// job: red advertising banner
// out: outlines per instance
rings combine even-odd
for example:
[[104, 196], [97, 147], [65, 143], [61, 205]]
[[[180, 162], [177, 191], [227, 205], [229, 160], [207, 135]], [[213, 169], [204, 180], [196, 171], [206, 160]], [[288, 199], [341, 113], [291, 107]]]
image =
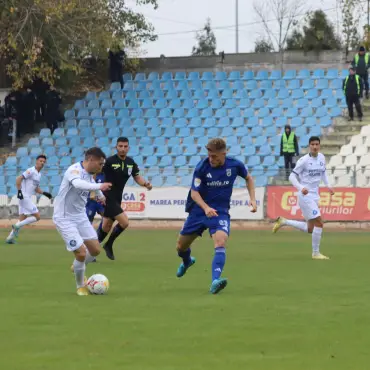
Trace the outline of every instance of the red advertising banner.
[[[332, 197], [326, 188], [320, 188], [320, 202], [319, 204], [322, 218], [327, 221], [370, 221], [370, 188], [335, 188], [335, 193]], [[268, 218], [274, 219], [280, 216], [291, 219], [302, 219], [303, 217], [298, 204], [298, 200], [297, 196], [298, 192], [296, 188], [288, 186], [269, 186], [267, 192], [267, 214]]]

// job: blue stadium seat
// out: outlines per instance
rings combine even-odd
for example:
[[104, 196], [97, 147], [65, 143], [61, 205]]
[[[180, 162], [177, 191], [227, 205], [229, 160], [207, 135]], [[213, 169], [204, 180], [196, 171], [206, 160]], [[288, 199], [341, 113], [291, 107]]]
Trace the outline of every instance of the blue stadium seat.
[[275, 99], [276, 97], [276, 91], [273, 89], [267, 89], [269, 90], [265, 90], [263, 97], [264, 100]]
[[183, 155], [177, 155], [175, 159], [174, 164], [173, 164], [175, 168], [181, 168], [186, 166], [187, 162], [186, 157]]
[[254, 117], [254, 109], [252, 108], [248, 108], [244, 110], [244, 117], [247, 118]]
[[331, 97], [326, 100], [325, 105], [327, 109], [331, 109], [335, 107], [337, 107], [337, 99], [335, 97]]
[[246, 154], [246, 156], [248, 160], [248, 165], [249, 167], [253, 167], [259, 165], [260, 163], [260, 157], [256, 155], [247, 156]]
[[263, 166], [268, 167], [273, 166], [275, 163], [275, 157], [271, 155], [266, 155], [264, 159], [263, 160]]
[[278, 99], [284, 99], [289, 98], [290, 94], [289, 95], [289, 90], [287, 89], [280, 89], [277, 96]]
[[192, 71], [194, 72], [189, 72], [187, 79], [190, 80], [199, 80], [200, 78], [199, 72], [198, 72]]
[[176, 147], [180, 145], [180, 140], [179, 138], [174, 136], [170, 136], [167, 145], [170, 148]]
[[202, 147], [206, 146], [209, 140], [208, 136], [202, 136], [198, 138], [197, 143], [198, 147], [202, 148]]
[[268, 185], [268, 181], [267, 176], [263, 175], [259, 175], [255, 177], [255, 186], [258, 187], [264, 187]]
[[268, 78], [271, 80], [280, 80], [282, 78], [281, 71], [279, 70], [273, 70]]
[[238, 107], [241, 109], [246, 109], [250, 107], [251, 106], [251, 102], [249, 98], [244, 98], [240, 100]]
[[262, 99], [255, 99], [253, 103], [253, 108], [255, 109], [259, 109], [264, 107], [265, 106], [264, 104], [264, 100]]
[[[309, 138], [311, 135], [309, 136], [304, 136], [300, 138], [299, 143], [300, 147], [304, 148], [308, 147], [309, 143]], [[282, 159], [281, 157], [281, 162], [277, 163], [279, 164], [279, 167], [284, 167], [283, 157]]]
[[318, 90], [314, 88], [307, 90], [306, 95], [305, 97], [310, 100], [312, 100], [318, 97]]
[[[28, 148], [26, 147], [20, 147], [17, 149], [16, 156], [17, 158], [21, 158], [28, 157]], [[16, 158], [14, 157], [7, 157], [10, 158]]]
[[284, 113], [283, 108], [277, 107], [279, 108], [274, 108], [271, 113], [271, 117], [275, 119], [277, 119], [283, 116]]
[[190, 90], [193, 91], [199, 90], [203, 89], [203, 86], [201, 81], [199, 80], [192, 80], [190, 84], [189, 85]]
[[246, 127], [251, 128], [252, 128], [259, 125], [259, 121], [258, 117], [254, 117], [256, 116], [252, 117], [249, 117], [246, 124]]
[[[85, 127], [90, 127], [90, 120], [88, 119], [80, 119], [77, 126], [80, 130]], [[70, 128], [76, 128], [76, 126], [69, 126], [71, 127], [67, 127]]]
[[[65, 156], [60, 159], [60, 161], [59, 166], [64, 169], [68, 168], [70, 165], [71, 167], [72, 161], [70, 156]], [[53, 186], [55, 185], [51, 184], [49, 184]], [[76, 154], [80, 154], [78, 153], [76, 152]], [[80, 155], [82, 155], [81, 153]]]
[[183, 118], [179, 118], [175, 120], [175, 122], [174, 127], [177, 128], [181, 128], [186, 127], [188, 126], [188, 122], [187, 119]]
[[302, 89], [307, 90], [314, 89], [315, 87], [314, 81], [312, 80], [306, 79], [303, 81], [302, 88]]
[[256, 90], [251, 91], [249, 97], [252, 101], [252, 99], [257, 99], [262, 97], [263, 96], [262, 91], [263, 90], [254, 89]]
[[201, 112], [201, 118], [204, 119], [208, 118], [213, 116], [213, 112], [212, 108], [208, 107], [210, 108], [203, 109]]
[[329, 115], [331, 118], [338, 117], [342, 115], [342, 111], [340, 107], [336, 106], [333, 106], [330, 110]]
[[273, 125], [274, 124], [273, 119], [271, 116], [267, 116], [262, 119], [262, 127], [265, 128]]
[[188, 166], [191, 168], [195, 168], [200, 161], [201, 161], [201, 157], [199, 155], [195, 155], [191, 157], [189, 161]]
[[245, 86], [244, 87], [244, 82], [239, 80], [238, 81], [234, 81], [232, 84], [232, 89], [235, 90], [239, 91], [244, 90]]
[[236, 134], [234, 134], [238, 137], [243, 137], [248, 135], [249, 134], [248, 129], [247, 127], [243, 126], [242, 127], [238, 127], [236, 131]]
[[71, 157], [76, 158], [79, 160], [83, 155], [84, 152], [82, 147], [80, 146], [78, 146], [73, 148], [71, 153]]
[[183, 89], [180, 94], [180, 99], [192, 99], [192, 95], [191, 91], [190, 91], [187, 89]]
[[135, 136], [140, 138], [143, 137], [148, 136], [147, 128], [145, 126], [141, 126], [141, 127], [136, 128], [136, 133], [135, 133], [136, 135]]
[[320, 118], [320, 127], [326, 128], [331, 126], [332, 125], [332, 121], [330, 116], [324, 116]]
[[285, 80], [292, 80], [296, 78], [296, 70], [288, 70], [286, 71], [285, 72], [283, 78]]
[[139, 119], [135, 119], [133, 124], [132, 127], [136, 128], [143, 127], [145, 126], [145, 122], [143, 118], [137, 118]]
[[221, 117], [217, 125], [218, 128], [225, 128], [230, 126], [230, 119], [227, 117]]
[[[88, 127], [83, 127], [80, 131], [79, 136], [82, 138], [89, 137], [93, 136], [93, 132], [92, 128]], [[73, 138], [71, 137], [73, 136], [68, 135], [68, 131], [67, 133], [67, 137]], [[74, 136], [75, 137], [78, 135]]]
[[[167, 167], [171, 165], [172, 165], [172, 160], [171, 156], [167, 155], [168, 156], [163, 156], [160, 160], [159, 164], [157, 165], [161, 168]], [[154, 158], [153, 156], [152, 158]]]
[[314, 116], [320, 118], [328, 115], [328, 112], [326, 107], [324, 106], [317, 108], [315, 113]]
[[55, 187], [59, 187], [61, 183], [62, 179], [60, 175], [56, 175], [52, 177], [51, 178], [49, 184], [51, 186]]
[[[276, 80], [276, 82], [275, 80], [272, 88], [275, 90], [285, 89], [286, 87], [286, 81], [284, 80]], [[270, 83], [272, 82], [268, 81], [266, 81]], [[264, 82], [263, 80], [262, 82]]]
[[[64, 126], [64, 127], [68, 129], [69, 128], [73, 128], [77, 127], [77, 121], [74, 119], [69, 119], [65, 121]], [[47, 130], [49, 129], [44, 129]]]
[[122, 136], [127, 137], [134, 137], [135, 135], [134, 129], [131, 127], [123, 127], [121, 132]]
[[50, 156], [54, 156], [56, 153], [56, 148], [53, 146], [48, 146], [43, 148], [43, 155], [44, 153], [47, 157], [48, 159]]
[[316, 98], [312, 100], [311, 105], [311, 107], [315, 109], [320, 107], [323, 106], [323, 101], [321, 97], [320, 98]]
[[146, 78], [145, 73], [136, 73], [134, 80], [137, 81], [141, 81], [146, 80]]
[[144, 156], [145, 157], [153, 156], [154, 154], [154, 148], [151, 146], [146, 146], [141, 149], [140, 154]]
[[198, 127], [194, 129], [193, 136], [197, 138], [200, 138], [205, 136], [205, 129], [202, 127]]
[[112, 96], [112, 100], [114, 101], [123, 100], [123, 95], [122, 91], [117, 91], [113, 92]]
[[159, 76], [158, 72], [150, 72], [148, 76], [147, 80], [151, 81], [155, 80], [159, 80]]
[[[235, 136], [226, 135], [227, 141], [228, 148], [229, 147], [236, 145], [240, 145], [238, 143], [238, 138]], [[229, 129], [230, 129], [230, 127], [226, 128]], [[221, 136], [223, 136], [222, 134], [221, 132]]]
[[101, 109], [107, 109], [112, 108], [113, 105], [112, 100], [108, 99], [104, 99], [101, 104]]
[[[170, 72], [166, 71], [168, 72], [163, 72], [161, 78], [162, 81], [172, 80], [173, 78], [172, 72]], [[184, 79], [185, 77], [185, 72], [177, 72], [175, 78], [175, 80]]]
[[242, 89], [244, 90], [238, 90], [233, 98], [237, 100], [244, 99], [248, 98], [248, 94], [246, 90]]
[[167, 99], [162, 98], [158, 98], [154, 104], [154, 108], [158, 109], [162, 109], [167, 107]]
[[88, 101], [93, 100], [97, 98], [97, 93], [95, 92], [90, 91], [88, 92], [87, 93], [85, 99], [86, 100]]
[[272, 81], [268, 80], [264, 80], [260, 82], [260, 90], [262, 91], [271, 90], [272, 88]]
[[[121, 133], [121, 130], [117, 127], [107, 130], [109, 131], [108, 132], [107, 137], [112, 140], [113, 139], [115, 139], [119, 137]], [[95, 135], [98, 139], [100, 137], [104, 137], [106, 136], [105, 129], [100, 131], [100, 128], [99, 128], [95, 131]]]
[[272, 137], [276, 135], [276, 127], [274, 126], [270, 126], [266, 128], [264, 135], [268, 137]]
[[159, 126], [159, 122], [157, 118], [151, 118], [149, 119], [148, 119], [147, 123], [147, 127], [150, 128], [157, 127]]
[[185, 110], [182, 108], [179, 108], [175, 109], [172, 115], [173, 118], [180, 118], [185, 117]]
[[[190, 93], [189, 88], [188, 82], [185, 80], [181, 80], [180, 82], [179, 80], [175, 87], [175, 89], [181, 91], [181, 93], [184, 91], [186, 91]], [[177, 91], [175, 93], [177, 98]]]
[[226, 117], [228, 114], [226, 109], [224, 108], [219, 108], [221, 109], [217, 109], [214, 115], [215, 118], [218, 119], [223, 118], [221, 117]]
[[160, 127], [166, 129], [168, 127], [173, 127], [173, 119], [170, 117], [166, 118], [165, 118], [161, 120], [161, 124]]
[[228, 154], [229, 156], [234, 157], [241, 154], [242, 151], [240, 146], [239, 145], [235, 145], [233, 146], [229, 149]]
[[260, 110], [259, 108], [258, 115], [256, 115], [260, 118], [264, 118], [268, 116], [269, 114], [270, 113], [268, 108], [261, 108]]
[[201, 80], [204, 81], [210, 81], [214, 79], [213, 74], [214, 73], [210, 71], [206, 71], [202, 73], [202, 75]]
[[182, 108], [185, 109], [189, 110], [193, 108], [194, 108], [194, 103], [192, 99], [185, 99], [184, 101], [183, 99]]
[[98, 99], [102, 101], [102, 100], [111, 99], [110, 92], [108, 91], [103, 91], [99, 93], [99, 95]]
[[244, 80], [250, 80], [254, 79], [254, 71], [250, 70], [246, 71], [245, 70], [241, 79]]
[[256, 77], [254, 78], [257, 80], [265, 80], [269, 78], [269, 72], [265, 70], [259, 70], [257, 73]]
[[119, 82], [115, 82], [111, 83], [109, 90], [113, 92], [117, 92], [121, 90], [121, 86]]
[[337, 79], [338, 77], [338, 70], [336, 69], [329, 69], [326, 74], [325, 78], [333, 80], [333, 79]]
[[253, 91], [251, 90], [256, 90], [258, 87], [257, 81], [253, 80], [248, 80], [246, 86], [246, 90]]
[[[231, 81], [240, 80], [241, 78], [240, 71], [231, 71], [228, 78]], [[244, 78], [244, 80], [247, 79], [251, 79], [249, 78]], [[251, 71], [247, 71], [245, 72], [250, 72], [254, 73]], [[253, 76], [252, 77], [253, 79]]]
[[40, 146], [40, 143], [39, 138], [30, 138], [28, 142], [28, 148], [35, 148]]
[[176, 129], [173, 127], [167, 127], [164, 132], [163, 136], [167, 138], [172, 138], [172, 137], [176, 136]]
[[334, 90], [341, 89], [342, 87], [342, 80], [340, 79], [335, 79], [333, 80], [332, 80], [330, 84], [330, 88]]
[[307, 117], [305, 120], [304, 126], [307, 128], [310, 127], [316, 126], [317, 124], [316, 117]]
[[270, 109], [273, 109], [279, 106], [279, 100], [275, 98], [271, 98], [273, 99], [269, 99], [267, 103], [266, 107]]
[[50, 172], [50, 170], [54, 169], [58, 170], [59, 160], [59, 159], [56, 155], [49, 157], [48, 156], [47, 163], [46, 167], [47, 165], [48, 172]]
[[162, 134], [162, 128], [160, 127], [156, 127], [151, 129], [150, 134], [149, 136], [154, 138], [157, 137], [161, 136]]
[[324, 70], [320, 69], [315, 69], [317, 70], [314, 70], [312, 75], [311, 78], [314, 79], [324, 79], [325, 75]]
[[316, 89], [322, 90], [324, 89], [328, 89], [329, 86], [328, 81], [329, 80], [323, 79], [319, 79], [318, 81], [317, 79], [316, 85]]
[[298, 116], [298, 109], [294, 107], [293, 108], [289, 108], [286, 112], [285, 116], [289, 118], [292, 118]]
[[42, 138], [47, 138], [51, 137], [51, 134], [50, 129], [46, 128], [42, 129], [41, 128], [39, 136], [42, 140]]
[[299, 70], [297, 77], [297, 79], [305, 79], [310, 78], [310, 71], [306, 69], [301, 69], [303, 70]]
[[233, 91], [230, 89], [227, 89], [223, 90], [221, 97], [223, 99], [229, 99], [233, 98]]
[[219, 133], [220, 130], [218, 128], [214, 127], [207, 129], [207, 133], [208, 137], [209, 137], [213, 138], [218, 137]]
[[295, 100], [304, 98], [304, 93], [302, 89], [298, 89], [300, 90], [294, 90], [293, 89], [292, 94], [291, 98]]
[[231, 118], [234, 118], [241, 117], [242, 113], [241, 108], [239, 107], [235, 107], [237, 108], [233, 108], [229, 113], [229, 117]]
[[[67, 121], [67, 119], [71, 119], [75, 118], [75, 110], [73, 109], [69, 110], [66, 110], [64, 113], [64, 117]], [[87, 111], [86, 109], [82, 109], [77, 112], [81, 113], [79, 112], [84, 111], [86, 112]]]
[[[118, 125], [118, 123], [116, 119], [115, 118], [111, 118], [107, 120], [106, 127], [108, 129], [116, 128]], [[94, 126], [96, 127], [95, 123]]]
[[302, 98], [303, 99], [299, 99], [296, 104], [296, 108], [301, 109], [308, 107], [309, 103], [308, 99]]
[[[117, 118], [128, 118], [130, 117], [129, 110], [127, 109], [122, 109], [118, 110], [118, 113]], [[112, 116], [111, 118], [113, 118]]]
[[333, 97], [333, 90], [331, 89], [324, 89], [321, 94], [320, 97], [322, 99], [328, 99]]
[[[216, 82], [212, 80], [213, 81], [206, 81], [203, 86], [205, 91], [217, 90], [218, 87], [217, 86]], [[221, 81], [224, 83], [226, 82], [227, 84], [227, 81]], [[224, 84], [223, 86], [225, 86]]]
[[283, 128], [286, 124], [287, 126], [288, 121], [287, 123], [287, 118], [285, 117], [281, 117], [277, 118], [277, 119], [275, 123], [276, 127], [281, 128]]
[[163, 156], [168, 155], [168, 147], [164, 145], [159, 147], [158, 147], [156, 152], [156, 156], [158, 157], [162, 157]]
[[302, 126], [302, 118], [300, 117], [294, 117], [291, 119], [290, 126], [293, 128], [298, 128], [296, 127]]
[[288, 89], [293, 90], [301, 89], [300, 88], [300, 81], [296, 79], [292, 79], [294, 80], [290, 80], [288, 84]]
[[222, 81], [227, 79], [227, 75], [226, 72], [222, 71], [217, 71], [215, 74], [215, 81]]
[[17, 165], [17, 158], [13, 156], [8, 156], [4, 164], [5, 168], [9, 168], [16, 167]]

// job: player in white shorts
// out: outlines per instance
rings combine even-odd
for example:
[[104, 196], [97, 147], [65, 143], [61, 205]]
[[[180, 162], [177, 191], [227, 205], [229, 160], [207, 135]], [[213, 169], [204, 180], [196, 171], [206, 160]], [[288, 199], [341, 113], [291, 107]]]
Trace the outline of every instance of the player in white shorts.
[[111, 190], [111, 183], [101, 183], [97, 184], [94, 179], [93, 175], [101, 171], [106, 157], [103, 151], [99, 148], [94, 147], [86, 151], [84, 160], [69, 167], [65, 173], [57, 196], [54, 202], [54, 208], [53, 221], [58, 231], [65, 243], [67, 250], [74, 253], [75, 257], [72, 269], [75, 275], [78, 295], [84, 296], [89, 294], [85, 284], [85, 269], [87, 264], [91, 262], [100, 252], [100, 247], [95, 230], [91, 224], [86, 214], [86, 205], [90, 191], [95, 191], [98, 200], [104, 203], [105, 199], [101, 191]]
[[26, 225], [34, 223], [40, 220], [40, 214], [36, 205], [32, 203], [31, 196], [37, 194], [41, 194], [51, 199], [51, 194], [47, 192], [42, 191], [39, 186], [41, 177], [41, 171], [45, 164], [47, 159], [45, 155], [39, 155], [36, 159], [36, 163], [34, 167], [29, 168], [21, 175], [16, 178], [16, 186], [18, 190], [17, 197], [19, 200], [19, 221], [12, 226], [12, 230], [6, 240], [7, 244], [15, 244], [15, 239], [18, 235], [21, 228]]
[[323, 228], [323, 222], [320, 211], [319, 204], [320, 197], [319, 194], [319, 187], [321, 179], [329, 189], [332, 196], [334, 192], [329, 184], [326, 169], [325, 156], [320, 152], [320, 138], [314, 136], [309, 139], [309, 153], [299, 159], [289, 178], [290, 182], [298, 189], [298, 203], [306, 222], [291, 220], [279, 217], [273, 228], [274, 234], [284, 225], [291, 226], [299, 230], [312, 234], [312, 258], [319, 260], [326, 260], [330, 258], [320, 253], [320, 244]]

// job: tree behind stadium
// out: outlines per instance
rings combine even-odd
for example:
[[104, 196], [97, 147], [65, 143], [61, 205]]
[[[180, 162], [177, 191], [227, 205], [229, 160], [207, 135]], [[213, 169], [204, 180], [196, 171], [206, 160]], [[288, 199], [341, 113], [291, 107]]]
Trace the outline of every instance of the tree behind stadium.
[[[66, 71], [81, 73], [84, 59], [92, 56], [107, 59], [107, 48], [117, 47], [122, 41], [125, 46], [135, 46], [142, 42], [155, 40], [154, 30], [151, 24], [147, 22], [142, 14], [134, 12], [125, 5], [125, 0], [0, 0], [0, 58], [6, 60], [6, 67], [7, 73], [12, 79], [14, 88], [19, 88], [32, 82], [35, 78], [40, 77], [45, 81], [52, 84]], [[137, 4], [150, 4], [157, 9], [157, 0], [137, 0]]]

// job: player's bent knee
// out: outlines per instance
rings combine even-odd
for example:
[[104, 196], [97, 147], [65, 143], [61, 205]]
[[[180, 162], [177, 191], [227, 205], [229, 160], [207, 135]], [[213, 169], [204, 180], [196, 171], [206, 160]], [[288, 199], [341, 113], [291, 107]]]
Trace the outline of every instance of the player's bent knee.
[[217, 231], [216, 233], [212, 235], [213, 241], [214, 241], [214, 245], [215, 247], [219, 247], [221, 246], [226, 247], [227, 239], [228, 241], [228, 236], [225, 232], [221, 231]]
[[76, 260], [81, 261], [79, 262], [84, 262], [86, 257], [86, 248], [83, 244], [79, 249], [75, 250], [74, 253]]

